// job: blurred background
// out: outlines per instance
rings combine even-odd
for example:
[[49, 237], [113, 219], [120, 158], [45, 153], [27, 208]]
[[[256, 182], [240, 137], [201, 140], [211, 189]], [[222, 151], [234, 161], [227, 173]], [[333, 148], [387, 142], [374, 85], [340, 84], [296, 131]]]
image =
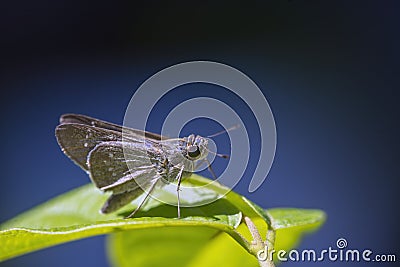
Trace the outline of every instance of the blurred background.
[[[106, 1], [21, 1], [0, 4], [0, 73], [1, 149], [0, 223], [55, 196], [89, 182], [89, 177], [62, 154], [53, 134], [61, 113], [80, 113], [121, 124], [129, 99], [142, 82], [165, 67], [192, 60], [209, 60], [227, 64], [244, 72], [263, 90], [275, 117], [278, 140], [275, 161], [266, 181], [255, 193], [247, 193], [248, 183], [257, 163], [259, 134], [254, 117], [243, 102], [223, 89], [192, 85], [175, 90], [161, 102], [148, 130], [159, 131], [161, 122], [171, 108], [182, 100], [195, 96], [215, 97], [232, 105], [240, 114], [251, 132], [251, 161], [243, 180], [233, 189], [265, 208], [285, 206], [323, 209], [328, 215], [327, 222], [318, 232], [305, 238], [300, 247], [321, 250], [335, 245], [337, 238], [346, 237], [350, 248], [370, 249], [377, 253], [399, 253], [398, 205], [399, 201], [399, 109], [400, 11], [398, 1], [232, 1], [213, 4], [177, 2], [126, 3]], [[108, 266], [104, 250], [104, 237], [95, 237], [46, 249], [4, 262], [0, 266]], [[184, 128], [184, 134], [193, 132], [208, 135], [218, 130], [220, 125], [206, 120], [200, 120]], [[221, 152], [229, 153], [226, 136], [215, 140], [221, 145]], [[307, 262], [282, 264], [282, 266], [319, 265]], [[342, 262], [324, 262], [323, 266], [344, 266]], [[223, 170], [224, 162], [213, 167], [219, 172]], [[352, 262], [349, 266], [365, 266]], [[397, 266], [386, 262], [383, 266]]]

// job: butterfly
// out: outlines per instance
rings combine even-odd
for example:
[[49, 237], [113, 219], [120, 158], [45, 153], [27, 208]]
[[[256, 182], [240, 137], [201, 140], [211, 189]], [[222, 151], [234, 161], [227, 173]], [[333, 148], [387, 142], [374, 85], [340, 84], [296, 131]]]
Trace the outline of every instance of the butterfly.
[[94, 185], [103, 192], [112, 192], [111, 196], [107, 199], [100, 211], [105, 214], [113, 212], [123, 207], [145, 193], [145, 197], [133, 212], [125, 218], [133, 217], [142, 206], [151, 193], [157, 186], [161, 187], [166, 184], [173, 182], [177, 182], [178, 214], [180, 218], [180, 205], [179, 188], [182, 180], [190, 176], [195, 170], [199, 163], [207, 161], [208, 150], [208, 139], [200, 136], [192, 134], [183, 138], [169, 138], [153, 133], [125, 127], [83, 115], [75, 114], [65, 114], [60, 117], [60, 123], [55, 130], [57, 141], [64, 153], [77, 165], [87, 172]]

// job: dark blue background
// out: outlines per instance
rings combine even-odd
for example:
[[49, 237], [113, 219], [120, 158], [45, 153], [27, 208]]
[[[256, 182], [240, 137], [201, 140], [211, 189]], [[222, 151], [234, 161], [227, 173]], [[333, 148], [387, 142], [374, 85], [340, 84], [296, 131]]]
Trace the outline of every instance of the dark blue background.
[[[305, 238], [300, 248], [324, 249], [335, 244], [338, 237], [346, 237], [351, 248], [370, 248], [376, 253], [396, 253], [399, 258], [398, 196], [399, 180], [399, 103], [399, 8], [395, 1], [299, 1], [245, 2], [232, 1], [216, 4], [173, 2], [128, 5], [123, 3], [75, 1], [20, 1], [0, 7], [1, 40], [0, 63], [1, 158], [0, 217], [1, 222], [51, 198], [88, 182], [88, 176], [61, 153], [54, 136], [54, 129], [61, 114], [69, 112], [86, 114], [120, 124], [130, 97], [142, 82], [159, 70], [177, 63], [193, 60], [211, 60], [228, 64], [248, 74], [262, 89], [272, 108], [277, 125], [278, 141], [276, 157], [268, 178], [261, 188], [252, 194], [247, 193], [248, 180], [244, 180], [234, 189], [264, 207], [287, 206], [324, 209], [328, 215], [327, 223], [315, 234]], [[107, 266], [104, 250], [103, 237], [95, 237], [47, 249], [4, 262], [0, 266]], [[254, 127], [254, 119], [240, 100], [226, 96], [221, 90], [218, 97], [237, 106], [249, 127]], [[207, 135], [212, 133], [204, 121], [186, 130]], [[256, 131], [251, 141], [254, 148], [249, 174], [256, 163], [258, 135]], [[183, 98], [199, 94], [194, 85], [178, 94]], [[159, 108], [167, 114], [170, 102], [166, 101]], [[155, 119], [149, 127], [156, 130], [160, 127]], [[323, 265], [342, 266], [346, 264], [327, 262]], [[201, 92], [215, 92], [205, 86]], [[283, 266], [297, 266], [301, 263], [291, 263]], [[365, 266], [350, 262], [349, 266]], [[388, 263], [383, 266], [396, 266]]]

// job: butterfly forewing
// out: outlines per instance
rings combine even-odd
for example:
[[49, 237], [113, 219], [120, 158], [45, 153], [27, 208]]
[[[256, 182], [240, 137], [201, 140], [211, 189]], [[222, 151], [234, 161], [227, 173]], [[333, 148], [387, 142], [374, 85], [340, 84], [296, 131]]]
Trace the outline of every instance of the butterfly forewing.
[[65, 123], [67, 124], [62, 124], [56, 127], [56, 134], [57, 140], [59, 144], [62, 148], [63, 152], [69, 157], [78, 165], [84, 170], [88, 171], [87, 160], [89, 152], [95, 148], [95, 146], [102, 142], [113, 141], [118, 141], [122, 140], [122, 133], [118, 132], [81, 124], [69, 123]]
[[[69, 123], [81, 124], [95, 127], [107, 130], [110, 130], [122, 133], [122, 130], [128, 136], [132, 135], [136, 136], [145, 137], [150, 139], [159, 140], [163, 139], [164, 140], [169, 138], [153, 133], [139, 130], [123, 127], [119, 125], [104, 121], [87, 116], [78, 114], [65, 114], [60, 117], [60, 124]], [[144, 132], [144, 136], [143, 135]]]
[[87, 125], [88, 126], [92, 126], [104, 129], [111, 130], [119, 132], [122, 132], [122, 126], [104, 121], [87, 116], [78, 114], [65, 114], [60, 117], [60, 124], [70, 123]]

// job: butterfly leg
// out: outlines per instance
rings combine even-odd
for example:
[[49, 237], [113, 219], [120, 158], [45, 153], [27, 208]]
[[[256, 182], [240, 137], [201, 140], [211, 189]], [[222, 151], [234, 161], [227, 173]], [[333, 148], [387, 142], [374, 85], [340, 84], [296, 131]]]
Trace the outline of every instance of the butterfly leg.
[[157, 182], [158, 182], [158, 178], [151, 186], [148, 191], [145, 197], [142, 201], [133, 212], [126, 217], [124, 218], [126, 219], [131, 218], [135, 215], [138, 210], [140, 210], [140, 209], [148, 199], [149, 196], [154, 189]]
[[206, 158], [204, 158], [201, 162], [197, 162], [196, 166], [193, 169], [195, 172], [199, 166], [204, 162], [208, 163], [207, 164], [207, 167], [209, 171], [215, 180], [217, 179], [217, 177], [211, 166], [211, 165], [210, 161]]
[[182, 178], [182, 174], [184, 169], [184, 166], [182, 166], [177, 176], [178, 181], [177, 188], [177, 198], [178, 202], [177, 204], [178, 214], [178, 218], [180, 218], [180, 186]]
[[206, 163], [207, 161], [207, 167], [214, 179], [217, 180], [217, 177], [213, 169], [212, 169], [210, 161], [206, 158], [205, 159]]

